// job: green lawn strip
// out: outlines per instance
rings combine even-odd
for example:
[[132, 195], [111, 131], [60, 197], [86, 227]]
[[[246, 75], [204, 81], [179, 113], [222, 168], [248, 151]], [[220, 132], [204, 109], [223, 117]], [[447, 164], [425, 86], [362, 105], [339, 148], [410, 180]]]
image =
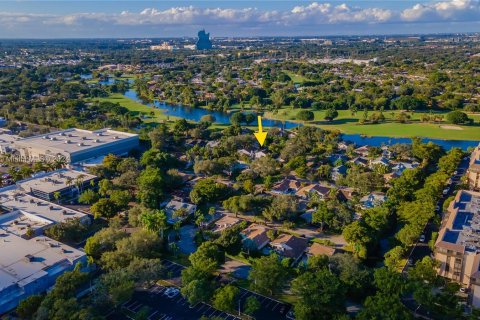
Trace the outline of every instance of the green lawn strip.
[[235, 260], [239, 261], [248, 265], [251, 265], [251, 263], [249, 259], [244, 257], [240, 254], [236, 255], [231, 255], [227, 253], [226, 252], [225, 256], [233, 260]]
[[[92, 100], [101, 102], [105, 101], [114, 103], [118, 103], [122, 106], [128, 109], [135, 115], [145, 115], [151, 118], [144, 119], [144, 122], [158, 122], [168, 120], [173, 120], [180, 119], [177, 117], [169, 116], [164, 114], [164, 112], [160, 109], [147, 106], [141, 103], [126, 97], [119, 93], [115, 93], [105, 98], [96, 98]], [[151, 117], [151, 112], [153, 111], [154, 115], [155, 116]]]
[[284, 293], [279, 295], [277, 297], [279, 301], [293, 305], [298, 301], [298, 296], [291, 294]]
[[[324, 129], [331, 130], [338, 130], [344, 133], [351, 134], [364, 134], [368, 136], [408, 137], [418, 136], [441, 139], [456, 140], [478, 140], [480, 136], [480, 125], [464, 126], [455, 125], [463, 130], [454, 130], [445, 128], [450, 124], [445, 122], [439, 123], [425, 123], [419, 122], [423, 114], [430, 114], [421, 112], [409, 113], [411, 119], [409, 123], [404, 123], [393, 122], [393, 120], [400, 111], [387, 111], [383, 113], [387, 121], [379, 124], [371, 124], [359, 125], [358, 120], [363, 116], [363, 112], [358, 112], [353, 116], [349, 110], [338, 110], [339, 116], [333, 121], [329, 122], [324, 120], [325, 111], [313, 111], [315, 115], [315, 120], [304, 124], [318, 126]], [[286, 107], [276, 112], [266, 112], [264, 117], [274, 119], [295, 121], [296, 115], [300, 110]], [[470, 114], [469, 116], [473, 118], [477, 121], [480, 120], [480, 114]], [[370, 115], [374, 111], [369, 111]]]
[[283, 70], [283, 72], [289, 76], [295, 84], [296, 83], [301, 84], [307, 81], [309, 81], [309, 79], [301, 75], [293, 73], [293, 72], [287, 70]]

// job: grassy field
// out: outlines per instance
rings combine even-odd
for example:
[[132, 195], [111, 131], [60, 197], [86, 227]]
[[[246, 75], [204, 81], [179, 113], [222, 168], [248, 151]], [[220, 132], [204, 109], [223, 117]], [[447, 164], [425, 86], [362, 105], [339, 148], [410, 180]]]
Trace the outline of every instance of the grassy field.
[[[161, 109], [150, 107], [143, 104], [135, 101], [126, 97], [119, 93], [115, 93], [106, 98], [97, 98], [93, 100], [101, 102], [106, 101], [114, 103], [118, 103], [122, 106], [128, 109], [135, 115], [143, 116], [144, 117], [143, 121], [146, 123], [150, 123], [161, 122], [168, 120], [175, 120], [179, 118], [166, 115], [164, 113]], [[153, 111], [153, 117], [152, 113]]]
[[[480, 140], [480, 114], [469, 114], [469, 117], [474, 118], [475, 124], [471, 126], [452, 126], [456, 129], [444, 122], [440, 123], [422, 123], [420, 120], [424, 113], [418, 112], [409, 114], [411, 118], [408, 123], [400, 123], [392, 121], [400, 111], [388, 111], [383, 113], [386, 118], [386, 122], [378, 124], [370, 124], [362, 125], [358, 124], [358, 120], [363, 116], [363, 112], [358, 112], [353, 116], [349, 110], [339, 110], [339, 116], [333, 121], [329, 122], [324, 120], [325, 111], [314, 111], [315, 119], [304, 124], [317, 126], [327, 130], [338, 130], [344, 133], [351, 134], [363, 134], [369, 136], [410, 137], [417, 136], [450, 140]], [[166, 115], [161, 109], [153, 108], [140, 103], [126, 97], [121, 94], [117, 93], [111, 95], [107, 98], [97, 98], [96, 101], [106, 101], [117, 103], [129, 109], [133, 114], [142, 116], [145, 123], [156, 123], [179, 119], [179, 118]], [[264, 117], [281, 120], [297, 121], [296, 116], [299, 110], [286, 107], [276, 112], [266, 112]], [[212, 129], [223, 129], [228, 125], [217, 124], [213, 124]]]
[[[480, 140], [480, 126], [478, 123], [480, 120], [480, 114], [471, 114], [468, 116], [474, 119], [476, 125], [468, 126], [454, 126], [456, 130], [444, 122], [438, 123], [422, 123], [420, 120], [424, 113], [419, 112], [415, 113], [409, 113], [411, 116], [410, 122], [405, 124], [392, 121], [399, 111], [389, 111], [383, 112], [387, 122], [379, 124], [370, 124], [362, 125], [358, 124], [358, 120], [363, 116], [363, 112], [358, 112], [353, 116], [349, 110], [339, 110], [339, 116], [334, 121], [330, 122], [324, 120], [325, 111], [313, 111], [315, 115], [314, 121], [304, 123], [314, 125], [329, 130], [338, 130], [344, 133], [351, 134], [364, 134], [368, 136], [410, 137], [417, 136], [453, 140]], [[296, 121], [296, 116], [299, 110], [287, 107], [275, 113], [269, 112], [265, 112], [265, 117], [280, 120], [289, 120]], [[368, 114], [372, 114], [371, 110]]]
[[309, 80], [305, 77], [301, 75], [296, 74], [290, 71], [284, 70], [282, 71], [289, 76], [292, 80], [294, 83], [301, 84], [307, 81]]

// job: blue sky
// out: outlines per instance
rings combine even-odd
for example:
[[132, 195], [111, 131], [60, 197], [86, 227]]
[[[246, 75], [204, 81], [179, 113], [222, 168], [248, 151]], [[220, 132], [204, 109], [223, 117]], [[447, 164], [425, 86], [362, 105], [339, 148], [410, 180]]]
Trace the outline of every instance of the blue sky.
[[439, 33], [472, 32], [480, 31], [480, 0], [439, 0], [361, 1], [357, 0], [345, 1], [293, 1], [289, 0], [251, 1], [115, 1], [111, 0], [95, 1], [38, 0], [32, 1], [0, 1], [0, 38], [62, 38], [79, 37], [83, 38], [100, 37], [169, 37], [194, 36], [199, 28], [205, 28], [214, 36], [277, 36], [381, 34]]

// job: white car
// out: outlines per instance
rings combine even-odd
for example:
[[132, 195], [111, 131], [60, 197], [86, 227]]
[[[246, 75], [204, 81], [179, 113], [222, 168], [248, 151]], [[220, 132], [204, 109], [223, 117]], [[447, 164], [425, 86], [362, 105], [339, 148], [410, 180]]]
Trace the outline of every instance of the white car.
[[287, 313], [286, 318], [289, 320], [295, 320], [295, 318], [293, 310], [291, 310]]
[[168, 289], [167, 287], [163, 293], [165, 295], [167, 295], [171, 292], [177, 288], [174, 287], [168, 287]]
[[180, 292], [180, 290], [176, 288], [172, 288], [172, 290], [171, 290], [166, 294], [168, 298], [173, 298], [179, 294]]
[[448, 188], [447, 188], [443, 190], [443, 195], [444, 195], [448, 194], [449, 190]]
[[423, 243], [424, 241], [425, 243], [426, 237], [425, 239], [425, 235], [422, 234], [419, 238], [419, 241]]

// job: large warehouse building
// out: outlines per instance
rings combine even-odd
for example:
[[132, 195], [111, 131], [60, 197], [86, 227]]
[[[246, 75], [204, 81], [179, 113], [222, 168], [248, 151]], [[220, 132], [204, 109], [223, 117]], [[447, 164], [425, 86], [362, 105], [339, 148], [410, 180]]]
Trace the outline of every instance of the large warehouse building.
[[[31, 195], [33, 187], [28, 190], [21, 190], [25, 183], [38, 187], [35, 183], [49, 185], [51, 181], [45, 182], [43, 177], [22, 182], [15, 186], [11, 186], [0, 189], [0, 315], [16, 307], [21, 300], [33, 294], [37, 294], [47, 291], [55, 282], [59, 275], [74, 268], [79, 261], [85, 268], [87, 264], [87, 258], [84, 252], [47, 237], [43, 235], [45, 230], [56, 224], [65, 222], [71, 219], [76, 219], [87, 225], [90, 221], [89, 215]], [[60, 170], [61, 175], [73, 174], [77, 173]]]
[[59, 158], [64, 157], [68, 163], [74, 163], [110, 154], [122, 155], [126, 154], [131, 150], [137, 148], [139, 144], [139, 139], [137, 134], [128, 133], [107, 129], [91, 131], [74, 128], [47, 134], [39, 135], [16, 141], [13, 144], [18, 160], [23, 162], [52, 161]]

